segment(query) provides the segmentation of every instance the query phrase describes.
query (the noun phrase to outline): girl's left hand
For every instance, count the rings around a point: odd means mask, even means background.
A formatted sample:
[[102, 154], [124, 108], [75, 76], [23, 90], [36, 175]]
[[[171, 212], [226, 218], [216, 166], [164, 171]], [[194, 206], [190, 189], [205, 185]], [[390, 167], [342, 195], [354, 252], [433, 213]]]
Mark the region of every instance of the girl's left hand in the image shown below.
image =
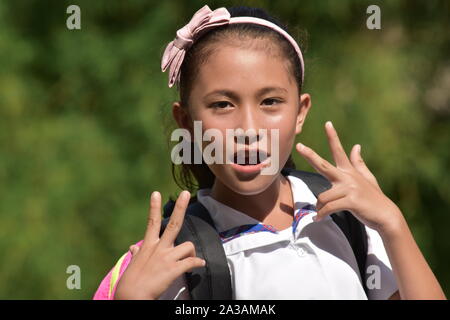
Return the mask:
[[296, 146], [297, 151], [321, 174], [331, 182], [332, 187], [328, 190], [319, 194], [316, 205], [317, 213], [314, 221], [319, 221], [324, 217], [335, 212], [343, 210], [349, 211], [364, 224], [371, 228], [380, 232], [385, 231], [394, 227], [403, 219], [402, 213], [395, 203], [388, 198], [382, 191], [374, 175], [370, 172], [360, 154], [360, 145], [355, 145], [350, 154], [350, 160], [347, 156], [342, 146], [336, 131], [329, 120], [325, 125], [325, 130], [327, 134], [331, 150], [336, 166], [334, 166], [320, 156], [310, 148], [298, 143]]

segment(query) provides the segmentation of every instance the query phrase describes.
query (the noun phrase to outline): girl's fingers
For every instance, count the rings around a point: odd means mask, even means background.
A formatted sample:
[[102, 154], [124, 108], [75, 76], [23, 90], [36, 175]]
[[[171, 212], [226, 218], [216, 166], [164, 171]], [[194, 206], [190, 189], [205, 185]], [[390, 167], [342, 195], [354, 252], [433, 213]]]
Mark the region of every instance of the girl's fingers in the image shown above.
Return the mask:
[[366, 165], [361, 155], [361, 146], [358, 144], [353, 147], [351, 152], [350, 155], [350, 159], [353, 165], [357, 171], [361, 174], [371, 183], [378, 189], [381, 190], [375, 177]]
[[334, 160], [337, 167], [346, 168], [351, 168], [351, 163], [347, 156], [338, 136], [337, 132], [333, 126], [331, 121], [327, 121], [325, 125], [325, 129], [328, 139], [332, 155]]
[[347, 199], [344, 197], [333, 201], [331, 201], [325, 204], [321, 209], [317, 211], [317, 215], [312, 219], [316, 222], [321, 220], [326, 216], [338, 211], [347, 210], [348, 210], [348, 203]]
[[132, 255], [133, 258], [136, 254], [137, 254], [139, 250], [139, 246], [135, 245], [131, 245], [130, 248], [129, 248]]
[[317, 198], [316, 210], [320, 210], [326, 203], [339, 199], [346, 196], [348, 192], [348, 189], [343, 186], [336, 186], [338, 187], [333, 186], [332, 188], [319, 194]]
[[306, 159], [315, 170], [324, 176], [331, 181], [336, 181], [340, 178], [340, 173], [338, 169], [331, 164], [326, 160], [322, 158], [315, 152], [310, 148], [300, 143], [299, 142], [296, 146], [297, 151]]
[[155, 191], [152, 194], [150, 198], [150, 205], [148, 219], [147, 228], [142, 246], [146, 247], [154, 243], [159, 239], [159, 235], [161, 226], [161, 196], [159, 192]]
[[200, 258], [196, 257], [189, 257], [184, 259], [177, 262], [176, 273], [178, 274], [182, 274], [186, 272], [188, 272], [195, 268], [199, 267], [203, 267], [206, 265], [206, 261]]
[[183, 223], [186, 209], [189, 203], [190, 197], [190, 193], [186, 190], [181, 192], [175, 204], [175, 206], [168, 223], [161, 237], [160, 242], [161, 247], [168, 247], [172, 246], [180, 230]]
[[196, 252], [195, 247], [193, 243], [189, 241], [187, 241], [177, 246], [168, 254], [168, 258], [172, 259], [177, 261], [188, 257], [196, 257]]

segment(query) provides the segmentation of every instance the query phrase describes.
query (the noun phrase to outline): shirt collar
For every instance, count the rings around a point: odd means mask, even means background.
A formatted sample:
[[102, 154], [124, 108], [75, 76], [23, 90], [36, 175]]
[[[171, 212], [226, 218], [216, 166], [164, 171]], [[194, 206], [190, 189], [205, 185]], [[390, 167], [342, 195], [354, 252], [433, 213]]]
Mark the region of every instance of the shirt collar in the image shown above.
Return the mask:
[[211, 217], [214, 222], [216, 228], [219, 233], [244, 225], [253, 224], [257, 224], [261, 222], [257, 220], [218, 201], [211, 196], [211, 189], [201, 189], [197, 191], [197, 197], [198, 201], [204, 205], [208, 210]]
[[[225, 233], [231, 235], [242, 231], [247, 233], [248, 228], [251, 232], [266, 231], [272, 231], [270, 230], [265, 230], [265, 225], [259, 221], [214, 199], [211, 195], [211, 189], [207, 188], [198, 190], [197, 195], [198, 201], [204, 205], [209, 212], [217, 230], [220, 233]], [[289, 180], [293, 196], [294, 206], [294, 216], [298, 219], [293, 223], [297, 226], [300, 219], [305, 215], [315, 211], [316, 198], [308, 187], [300, 178], [290, 175], [286, 176]], [[245, 226], [251, 225], [258, 225], [250, 229]]]

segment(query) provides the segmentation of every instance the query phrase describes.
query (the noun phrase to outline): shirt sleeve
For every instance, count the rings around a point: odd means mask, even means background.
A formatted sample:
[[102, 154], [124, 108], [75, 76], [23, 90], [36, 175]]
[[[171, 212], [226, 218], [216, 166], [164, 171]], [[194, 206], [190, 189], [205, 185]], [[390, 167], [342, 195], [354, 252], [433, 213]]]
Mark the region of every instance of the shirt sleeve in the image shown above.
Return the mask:
[[[130, 262], [132, 256], [129, 250], [125, 255], [124, 259], [120, 266], [120, 269], [117, 281], [112, 289], [110, 288], [111, 280], [114, 271], [114, 267], [112, 268], [102, 281], [94, 295], [93, 300], [114, 300], [114, 297], [117, 285], [122, 275], [126, 269]], [[175, 280], [171, 285], [157, 300], [189, 300], [190, 296], [185, 278], [184, 274], [175, 279]], [[142, 240], [135, 244], [141, 247]]]
[[366, 264], [366, 283], [368, 290], [368, 300], [388, 300], [398, 289], [395, 277], [386, 251], [381, 237], [377, 231], [366, 226], [365, 227], [368, 239], [368, 254]]

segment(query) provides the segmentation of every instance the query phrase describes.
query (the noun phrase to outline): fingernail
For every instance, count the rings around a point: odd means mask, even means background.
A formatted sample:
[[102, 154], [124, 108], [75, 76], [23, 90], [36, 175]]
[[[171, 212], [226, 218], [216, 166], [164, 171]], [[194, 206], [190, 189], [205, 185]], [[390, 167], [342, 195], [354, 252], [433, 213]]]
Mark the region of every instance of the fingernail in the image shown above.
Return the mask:
[[205, 266], [206, 264], [206, 260], [202, 260], [202, 265]]
[[297, 145], [297, 149], [300, 151], [303, 150], [304, 146], [302, 143], [298, 143]]
[[183, 193], [183, 197], [187, 199], [190, 198], [190, 192], [187, 190], [183, 190], [182, 193]]
[[362, 145], [358, 144], [358, 152], [360, 155], [361, 151], [361, 146]]
[[327, 121], [326, 124], [329, 128], [333, 128], [333, 125], [331, 121]]
[[159, 195], [159, 192], [158, 191], [154, 191], [153, 193], [152, 191], [151, 198], [151, 199], [155, 200], [158, 199]]

